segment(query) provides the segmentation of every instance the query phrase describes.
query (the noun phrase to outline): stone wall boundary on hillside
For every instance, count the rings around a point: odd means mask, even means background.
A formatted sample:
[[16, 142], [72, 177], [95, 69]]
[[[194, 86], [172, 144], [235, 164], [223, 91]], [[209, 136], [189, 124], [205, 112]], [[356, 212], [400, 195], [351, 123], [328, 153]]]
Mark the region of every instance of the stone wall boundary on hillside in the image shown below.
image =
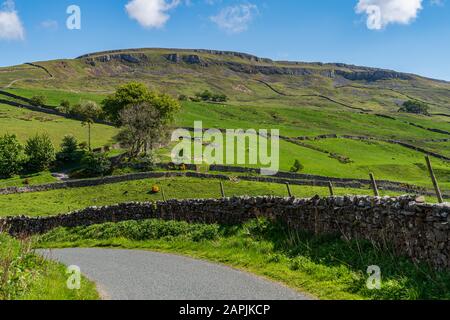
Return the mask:
[[12, 217], [0, 219], [0, 229], [14, 236], [27, 236], [45, 233], [57, 227], [74, 227], [121, 221], [155, 219], [185, 221], [193, 223], [215, 223], [227, 225], [239, 224], [258, 217], [263, 217], [282, 222], [295, 230], [311, 232], [318, 235], [337, 234], [346, 239], [364, 239], [382, 246], [388, 242], [396, 254], [409, 257], [416, 262], [421, 261], [440, 269], [450, 269], [450, 204], [427, 204], [416, 202], [415, 197], [384, 197], [354, 196], [321, 198], [317, 196], [310, 199], [267, 197], [248, 197], [213, 199], [181, 200], [170, 200], [165, 202], [147, 203], [126, 203], [109, 206], [88, 208], [67, 214], [47, 217]]
[[[159, 171], [135, 173], [121, 175], [87, 179], [73, 180], [48, 184], [19, 187], [8, 187], [0, 189], [0, 195], [4, 195], [39, 192], [73, 188], [89, 187], [133, 181], [149, 179], [170, 178], [184, 177], [206, 179], [230, 180], [230, 176], [220, 173], [235, 173], [256, 174], [254, 175], [239, 175], [233, 178], [246, 181], [284, 184], [288, 183], [294, 185], [308, 186], [327, 187], [330, 180], [336, 187], [362, 189], [368, 188], [370, 184], [370, 180], [325, 177], [312, 175], [283, 172], [280, 172], [273, 176], [263, 176], [259, 175], [259, 169], [252, 168], [236, 167], [214, 165], [210, 167], [210, 172], [218, 172], [214, 174], [189, 171], [167, 171], [163, 172]], [[425, 190], [416, 186], [387, 181], [378, 181], [378, 186], [383, 190], [430, 196], [435, 196], [433, 192]], [[164, 164], [160, 166], [166, 170], [170, 165]], [[194, 166], [187, 166], [189, 170], [195, 170]], [[450, 198], [450, 194], [443, 194], [444, 198]]]

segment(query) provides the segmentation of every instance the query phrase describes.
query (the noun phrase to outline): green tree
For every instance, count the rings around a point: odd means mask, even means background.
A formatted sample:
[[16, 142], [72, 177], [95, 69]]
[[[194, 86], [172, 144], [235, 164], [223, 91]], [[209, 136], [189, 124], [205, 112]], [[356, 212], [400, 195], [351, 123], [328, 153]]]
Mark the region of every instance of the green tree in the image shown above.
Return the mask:
[[18, 174], [22, 168], [23, 154], [22, 155], [23, 148], [17, 139], [15, 135], [10, 135], [6, 134], [2, 137], [0, 137], [0, 177], [5, 178], [9, 178], [16, 174]]
[[98, 153], [88, 152], [85, 156], [82, 161], [84, 168], [84, 173], [88, 176], [101, 176], [109, 174], [111, 170], [111, 162], [105, 153]]
[[62, 161], [68, 162], [77, 160], [79, 156], [78, 149], [78, 143], [76, 138], [72, 135], [65, 135], [63, 139], [61, 145], [61, 151], [58, 153], [57, 158]]
[[47, 100], [45, 96], [39, 95], [35, 96], [34, 96], [30, 99], [33, 106], [37, 106], [41, 107], [45, 105], [46, 101]]
[[426, 103], [419, 101], [414, 100], [410, 100], [403, 103], [402, 108], [400, 108], [399, 112], [404, 112], [418, 114], [429, 115], [429, 107]]
[[120, 86], [113, 95], [108, 96], [102, 103], [103, 110], [106, 115], [108, 119], [120, 125], [120, 112], [128, 106], [142, 103], [148, 101], [152, 95], [146, 85], [142, 83], [136, 82], [130, 82], [130, 83]]
[[146, 102], [130, 106], [121, 111], [119, 120], [122, 124], [122, 129], [118, 134], [117, 139], [124, 147], [128, 148], [130, 157], [135, 158], [142, 153], [151, 155], [157, 146], [164, 143], [167, 137], [167, 133], [176, 113], [180, 108], [179, 102], [166, 95], [153, 93], [151, 97]]
[[196, 97], [204, 101], [208, 101], [212, 100], [213, 96], [213, 92], [212, 94], [209, 90], [206, 90], [202, 92], [196, 94]]
[[102, 117], [103, 113], [102, 109], [93, 101], [88, 101], [81, 104], [76, 105], [72, 110], [79, 116], [81, 117], [82, 121], [82, 125], [88, 127], [88, 149], [92, 151], [91, 144], [91, 127], [95, 122], [98, 119]]
[[228, 98], [225, 94], [214, 94], [211, 99], [212, 101], [217, 102], [225, 102], [229, 99]]
[[294, 173], [297, 173], [303, 170], [304, 168], [304, 167], [300, 162], [298, 159], [296, 159], [293, 166], [291, 167], [290, 171]]
[[28, 139], [25, 146], [25, 154], [27, 158], [26, 167], [29, 171], [33, 173], [43, 171], [49, 169], [50, 165], [54, 162], [56, 158], [55, 153], [55, 149], [51, 141], [50, 137], [46, 134], [37, 135]]
[[60, 104], [60, 110], [65, 113], [68, 114], [70, 113], [71, 109], [71, 105], [69, 100], [62, 100]]

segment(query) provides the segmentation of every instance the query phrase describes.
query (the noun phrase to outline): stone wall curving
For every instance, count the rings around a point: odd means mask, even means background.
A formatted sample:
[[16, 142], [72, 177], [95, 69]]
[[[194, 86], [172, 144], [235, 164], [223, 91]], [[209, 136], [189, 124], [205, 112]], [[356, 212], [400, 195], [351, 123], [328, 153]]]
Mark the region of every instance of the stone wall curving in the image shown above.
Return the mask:
[[49, 217], [30, 218], [26, 217], [13, 217], [0, 219], [0, 229], [14, 236], [41, 234], [58, 227], [71, 227], [129, 220], [138, 220], [154, 218], [202, 223], [238, 224], [257, 217], [264, 217], [281, 221], [293, 228], [318, 234], [338, 234], [348, 239], [365, 239], [381, 245], [389, 243], [398, 255], [408, 256], [415, 261], [427, 262], [437, 268], [450, 269], [450, 204], [428, 204], [417, 202], [414, 197], [382, 198], [354, 196], [350, 197], [337, 197], [304, 199], [269, 197], [249, 197], [195, 200], [175, 200], [153, 203], [128, 203], [102, 207], [93, 207], [67, 214]]

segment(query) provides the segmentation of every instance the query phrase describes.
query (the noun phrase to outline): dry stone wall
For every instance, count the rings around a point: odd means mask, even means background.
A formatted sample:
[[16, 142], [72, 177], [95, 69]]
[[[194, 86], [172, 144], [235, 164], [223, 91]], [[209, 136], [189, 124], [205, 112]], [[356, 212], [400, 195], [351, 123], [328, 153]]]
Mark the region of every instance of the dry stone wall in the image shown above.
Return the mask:
[[381, 245], [389, 243], [397, 254], [408, 256], [415, 261], [426, 262], [439, 269], [450, 268], [450, 204], [427, 204], [418, 202], [412, 197], [369, 197], [354, 196], [350, 197], [337, 197], [304, 199], [268, 197], [249, 197], [195, 200], [175, 200], [153, 203], [128, 203], [111, 206], [89, 208], [75, 212], [58, 216], [34, 218], [24, 217], [13, 217], [0, 220], [0, 229], [15, 236], [41, 234], [58, 227], [66, 227], [85, 226], [102, 223], [156, 218], [168, 220], [178, 220], [201, 223], [238, 224], [257, 217], [264, 217], [280, 221], [295, 229], [320, 234], [338, 234], [347, 239], [365, 239]]

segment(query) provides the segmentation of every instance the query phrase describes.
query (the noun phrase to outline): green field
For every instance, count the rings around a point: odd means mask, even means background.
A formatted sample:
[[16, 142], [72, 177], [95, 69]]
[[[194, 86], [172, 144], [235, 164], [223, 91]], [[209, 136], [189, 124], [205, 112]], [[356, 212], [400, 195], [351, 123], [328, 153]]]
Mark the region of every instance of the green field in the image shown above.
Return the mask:
[[[87, 127], [82, 127], [81, 122], [57, 116], [17, 108], [0, 104], [0, 136], [7, 133], [16, 135], [20, 141], [24, 142], [28, 138], [37, 134], [47, 133], [50, 137], [54, 144], [58, 149], [64, 135], [73, 135], [77, 138], [79, 142], [87, 141], [88, 137], [88, 132]], [[113, 142], [114, 135], [117, 134], [117, 129], [104, 125], [96, 124], [92, 126], [92, 147], [100, 147]]]
[[[282, 136], [295, 137], [303, 136], [312, 137], [327, 134], [366, 136], [376, 139], [367, 142], [344, 139], [322, 139], [303, 142], [303, 146], [281, 140], [280, 151], [280, 170], [288, 172], [296, 159], [304, 166], [303, 173], [335, 177], [367, 179], [369, 172], [373, 172], [377, 179], [390, 180], [423, 186], [431, 189], [431, 182], [425, 166], [423, 153], [380, 140], [399, 140], [445, 156], [450, 156], [450, 129], [449, 118], [444, 116], [427, 116], [398, 113], [398, 101], [416, 99], [428, 102], [433, 113], [449, 113], [450, 105], [449, 84], [415, 76], [408, 80], [349, 81], [325, 76], [330, 69], [351, 72], [360, 71], [359, 67], [339, 65], [296, 63], [294, 68], [304, 68], [310, 71], [309, 75], [301, 76], [265, 73], [238, 72], [228, 67], [232, 63], [248, 68], [292, 68], [292, 64], [247, 58], [241, 55], [221, 54], [183, 50], [174, 50], [178, 55], [195, 54], [208, 66], [170, 62], [165, 55], [173, 52], [167, 49], [129, 51], [140, 60], [144, 55], [147, 62], [130, 65], [116, 57], [105, 63], [95, 57], [103, 57], [105, 53], [99, 53], [87, 58], [38, 62], [52, 74], [52, 78], [41, 69], [26, 65], [8, 68], [0, 68], [0, 84], [20, 79], [5, 90], [27, 98], [37, 95], [46, 95], [48, 104], [57, 105], [63, 100], [68, 100], [73, 104], [86, 100], [100, 102], [119, 85], [134, 80], [142, 81], [150, 87], [176, 96], [182, 93], [192, 97], [196, 92], [208, 89], [214, 92], [227, 94], [230, 100], [225, 104], [197, 102], [183, 102], [181, 112], [177, 115], [174, 127], [193, 127], [195, 121], [202, 121], [205, 128], [279, 129]], [[1, 105], [0, 110], [0, 133], [15, 133], [21, 141], [37, 133], [47, 132], [57, 146], [65, 134], [74, 134], [80, 142], [87, 140], [87, 129], [76, 121]], [[93, 125], [93, 147], [101, 146], [112, 143], [118, 129], [103, 125]], [[431, 158], [443, 191], [450, 189], [450, 162]], [[51, 182], [53, 178], [46, 174], [29, 178], [31, 184]], [[24, 176], [0, 181], [0, 186], [22, 185]], [[169, 154], [170, 147], [158, 151], [164, 161], [170, 161]], [[372, 110], [363, 112], [357, 108]], [[115, 72], [126, 69], [130, 72]]]
[[[162, 179], [151, 179], [118, 183], [92, 187], [76, 188], [30, 193], [7, 195], [0, 195], [0, 216], [13, 216], [17, 215], [38, 216], [52, 215], [69, 212], [91, 206], [98, 206], [137, 201], [141, 202], [162, 200], [162, 194], [151, 194], [150, 191], [153, 185], [161, 186], [164, 190], [167, 199], [214, 198], [220, 198], [221, 194], [219, 180], [213, 179], [179, 178], [164, 178]], [[244, 195], [253, 196], [263, 195], [288, 196], [286, 186], [282, 184], [241, 181], [237, 182], [225, 181], [224, 186], [227, 197]], [[293, 195], [299, 197], [312, 197], [316, 195], [329, 196], [329, 188], [306, 186], [296, 186], [291, 186]], [[372, 195], [372, 190], [350, 189], [336, 188], [335, 193], [339, 195]], [[397, 195], [400, 193], [389, 192], [388, 195]]]
[[7, 179], [0, 179], [0, 188], [13, 187], [22, 187], [28, 185], [37, 185], [44, 184], [53, 183], [57, 181], [51, 174], [50, 172], [40, 172], [42, 173], [34, 174], [17, 176]]
[[46, 104], [52, 106], [59, 106], [62, 100], [67, 100], [73, 105], [85, 101], [93, 101], [100, 104], [106, 95], [100, 95], [102, 94], [84, 92], [76, 91], [70, 91], [49, 89], [23, 88], [14, 88], [5, 90], [16, 95], [30, 99], [34, 96], [46, 96]]

